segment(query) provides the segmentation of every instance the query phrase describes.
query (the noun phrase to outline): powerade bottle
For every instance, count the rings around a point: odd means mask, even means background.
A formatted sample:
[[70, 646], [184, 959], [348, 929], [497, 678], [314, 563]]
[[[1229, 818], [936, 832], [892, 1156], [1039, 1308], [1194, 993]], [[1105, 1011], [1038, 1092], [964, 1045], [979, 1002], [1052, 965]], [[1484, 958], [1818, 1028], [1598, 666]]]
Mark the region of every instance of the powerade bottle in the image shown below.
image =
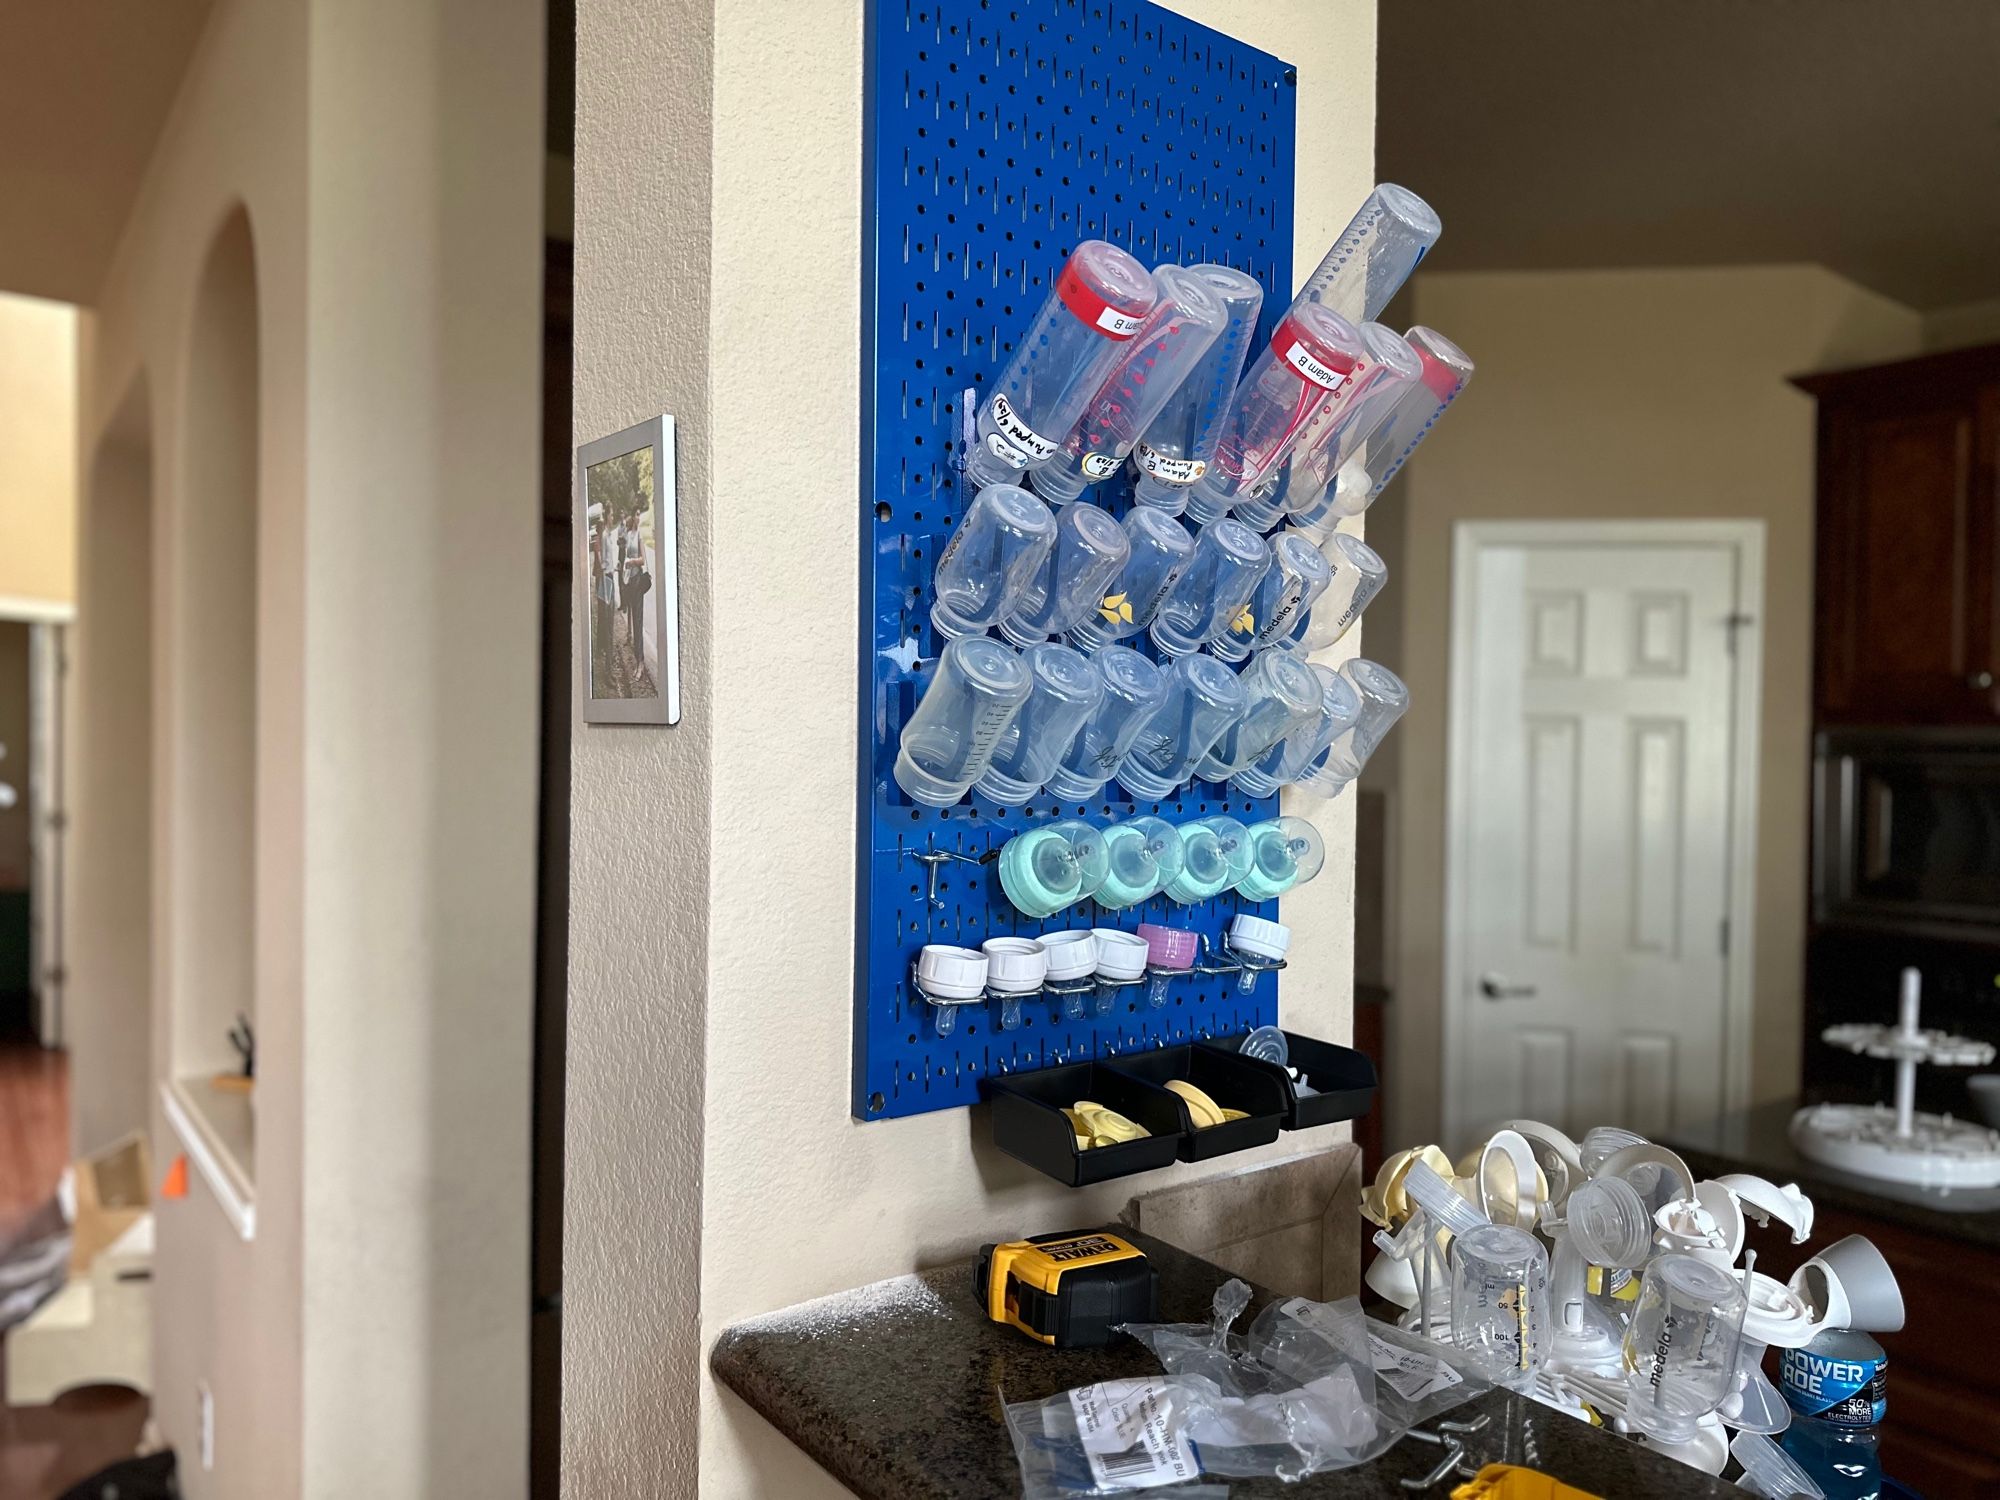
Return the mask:
[[1883, 1486], [1877, 1448], [1878, 1428], [1886, 1413], [1886, 1353], [1870, 1334], [1853, 1330], [1832, 1330], [1818, 1336], [1807, 1347], [1783, 1351], [1780, 1385], [1795, 1417], [1778, 1441], [1820, 1486], [1828, 1500], [1878, 1500]]

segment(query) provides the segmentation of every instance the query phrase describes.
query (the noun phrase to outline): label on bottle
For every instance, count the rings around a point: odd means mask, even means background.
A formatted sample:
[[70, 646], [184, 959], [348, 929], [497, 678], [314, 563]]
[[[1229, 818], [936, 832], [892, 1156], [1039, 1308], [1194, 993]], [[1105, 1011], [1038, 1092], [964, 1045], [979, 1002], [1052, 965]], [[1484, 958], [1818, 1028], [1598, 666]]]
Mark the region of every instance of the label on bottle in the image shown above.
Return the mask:
[[1142, 442], [1137, 445], [1135, 455], [1139, 468], [1146, 474], [1163, 484], [1175, 486], [1191, 485], [1200, 479], [1207, 469], [1206, 460], [1168, 457]]
[[1082, 321], [1115, 340], [1124, 341], [1134, 336], [1144, 321], [1144, 314], [1127, 313], [1113, 306], [1085, 281], [1072, 266], [1066, 265], [1059, 278], [1056, 289], [1058, 297], [1069, 310]]
[[1794, 1412], [1839, 1426], [1860, 1427], [1880, 1426], [1886, 1414], [1886, 1384], [1887, 1358], [1845, 1358], [1814, 1352], [1811, 1348], [1785, 1349], [1781, 1362], [1781, 1382], [1784, 1395]]
[[1346, 370], [1337, 370], [1314, 354], [1301, 339], [1297, 327], [1289, 318], [1281, 322], [1273, 338], [1272, 348], [1279, 358], [1307, 381], [1329, 391], [1337, 389], [1354, 367], [1351, 363]]
[[1080, 467], [1083, 473], [1093, 479], [1103, 479], [1111, 476], [1116, 472], [1121, 460], [1116, 456], [1104, 453], [1094, 453], [1083, 456]]
[[1017, 414], [1004, 394], [996, 393], [992, 399], [990, 414], [996, 430], [988, 439], [988, 446], [996, 455], [1018, 466], [1045, 461], [1055, 453], [1058, 443], [1038, 433]]

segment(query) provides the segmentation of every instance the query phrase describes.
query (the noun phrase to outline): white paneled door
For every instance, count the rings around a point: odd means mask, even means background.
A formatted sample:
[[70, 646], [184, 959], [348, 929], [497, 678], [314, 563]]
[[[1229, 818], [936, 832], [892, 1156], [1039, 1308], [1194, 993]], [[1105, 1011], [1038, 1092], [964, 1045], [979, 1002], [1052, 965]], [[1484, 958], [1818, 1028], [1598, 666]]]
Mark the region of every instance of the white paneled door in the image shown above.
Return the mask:
[[1736, 839], [1740, 648], [1747, 647], [1746, 572], [1757, 551], [1739, 539], [1677, 540], [1673, 526], [1557, 524], [1463, 529], [1455, 594], [1452, 858], [1447, 1013], [1447, 1126], [1455, 1146], [1510, 1118], [1536, 1118], [1574, 1132], [1608, 1122], [1650, 1135], [1711, 1117], [1725, 1106], [1732, 1063], [1731, 982], [1732, 894], [1740, 896]]

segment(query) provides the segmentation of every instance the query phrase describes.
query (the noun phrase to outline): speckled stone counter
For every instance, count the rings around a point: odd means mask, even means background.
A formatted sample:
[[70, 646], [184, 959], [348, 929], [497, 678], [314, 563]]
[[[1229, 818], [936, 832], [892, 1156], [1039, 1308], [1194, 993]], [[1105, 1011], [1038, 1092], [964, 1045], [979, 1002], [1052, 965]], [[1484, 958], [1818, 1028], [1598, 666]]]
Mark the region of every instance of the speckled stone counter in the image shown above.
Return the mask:
[[[973, 1263], [966, 1261], [795, 1307], [735, 1326], [722, 1334], [710, 1356], [717, 1377], [841, 1482], [870, 1500], [962, 1500], [1019, 1495], [1019, 1472], [1002, 1413], [1004, 1403], [1039, 1399], [1091, 1382], [1157, 1373], [1158, 1364], [1144, 1347], [1125, 1339], [1104, 1350], [1057, 1352], [987, 1321], [973, 1295]], [[1587, 1492], [1617, 1500], [1645, 1496], [1741, 1500], [1743, 1491], [1521, 1398], [1495, 1392], [1449, 1414], [1453, 1420], [1489, 1414], [1488, 1428], [1471, 1439], [1472, 1460], [1529, 1464]], [[1440, 1455], [1434, 1446], [1406, 1440], [1374, 1463], [1288, 1485], [1274, 1481], [1229, 1480], [1234, 1500], [1313, 1500], [1317, 1497], [1409, 1496], [1398, 1480], [1427, 1473]], [[1144, 1249], [1160, 1273], [1162, 1321], [1205, 1321], [1225, 1271], [1122, 1227], [1116, 1231]], [[1260, 1290], [1249, 1315], [1271, 1298]]]

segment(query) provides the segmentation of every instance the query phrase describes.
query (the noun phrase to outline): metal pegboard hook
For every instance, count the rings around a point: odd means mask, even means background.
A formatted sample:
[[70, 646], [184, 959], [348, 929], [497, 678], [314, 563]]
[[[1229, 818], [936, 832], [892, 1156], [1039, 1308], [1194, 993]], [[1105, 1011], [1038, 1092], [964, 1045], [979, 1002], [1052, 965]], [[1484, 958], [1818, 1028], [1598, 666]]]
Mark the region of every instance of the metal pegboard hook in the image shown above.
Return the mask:
[[939, 896], [937, 890], [940, 866], [945, 862], [954, 861], [977, 865], [982, 863], [981, 859], [953, 851], [936, 849], [933, 836], [932, 845], [924, 851], [910, 853], [911, 858], [927, 866], [928, 872], [926, 895], [927, 904], [931, 909], [942, 910], [946, 904]]

